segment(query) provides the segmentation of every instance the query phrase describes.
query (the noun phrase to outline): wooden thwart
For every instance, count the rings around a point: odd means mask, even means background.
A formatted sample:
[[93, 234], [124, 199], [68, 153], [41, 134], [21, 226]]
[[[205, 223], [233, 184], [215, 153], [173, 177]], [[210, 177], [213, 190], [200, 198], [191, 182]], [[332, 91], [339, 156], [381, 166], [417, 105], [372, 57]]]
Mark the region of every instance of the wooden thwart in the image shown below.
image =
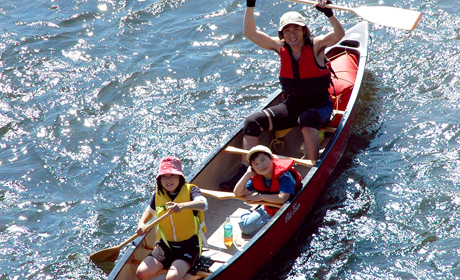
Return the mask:
[[[294, 160], [294, 162], [298, 164], [307, 166], [312, 167], [315, 163], [315, 161], [295, 158], [284, 156], [272, 154], [274, 158], [283, 159], [290, 159]], [[227, 152], [231, 153], [240, 154], [248, 154], [249, 151], [244, 149], [238, 148], [231, 146], [227, 146], [224, 150]]]
[[335, 133], [335, 132], [337, 128], [333, 127], [332, 127], [327, 126], [320, 129], [322, 131], [328, 132]]
[[[220, 200], [225, 199], [236, 199], [241, 200], [246, 202], [244, 196], [236, 196], [233, 192], [229, 192], [217, 191], [205, 189], [200, 189], [201, 193], [206, 195], [209, 196], [214, 197]], [[279, 208], [283, 205], [282, 204], [272, 203], [264, 201], [256, 201], [258, 202], [248, 203], [249, 204], [260, 204]]]

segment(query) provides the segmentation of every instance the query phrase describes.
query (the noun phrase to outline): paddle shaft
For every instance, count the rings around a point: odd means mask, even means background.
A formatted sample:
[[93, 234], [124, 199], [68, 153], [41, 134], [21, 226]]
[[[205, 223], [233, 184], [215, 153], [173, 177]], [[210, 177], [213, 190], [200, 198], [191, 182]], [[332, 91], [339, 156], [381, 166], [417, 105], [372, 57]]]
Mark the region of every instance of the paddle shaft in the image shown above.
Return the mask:
[[[326, 4], [325, 7], [327, 8], [341, 10], [354, 12], [355, 11], [351, 8], [344, 7], [331, 4]], [[310, 5], [314, 5], [318, 3], [316, 1], [304, 0], [289, 0], [293, 2], [308, 4]]]
[[[298, 164], [307, 166], [311, 167], [313, 166], [315, 162], [314, 161], [301, 159], [284, 156], [272, 154], [274, 158], [283, 159], [289, 159], [294, 160], [294, 162]], [[240, 154], [248, 154], [249, 151], [244, 149], [237, 148], [232, 146], [227, 146], [225, 149], [226, 152]]]
[[[214, 197], [220, 200], [223, 199], [237, 199], [243, 201], [247, 203], [244, 197], [242, 196], [237, 196], [233, 193], [228, 192], [216, 191], [208, 190], [204, 189], [200, 189], [201, 193], [210, 196]], [[274, 203], [263, 201], [255, 201], [247, 204], [260, 204], [269, 206], [279, 208], [283, 205], [281, 204]]]
[[[167, 217], [172, 213], [169, 212], [164, 215], [158, 218], [153, 222], [146, 226], [146, 227], [144, 231], [148, 231], [151, 229]], [[135, 239], [140, 236], [136, 233], [119, 245], [117, 246], [121, 248], [135, 240]]]

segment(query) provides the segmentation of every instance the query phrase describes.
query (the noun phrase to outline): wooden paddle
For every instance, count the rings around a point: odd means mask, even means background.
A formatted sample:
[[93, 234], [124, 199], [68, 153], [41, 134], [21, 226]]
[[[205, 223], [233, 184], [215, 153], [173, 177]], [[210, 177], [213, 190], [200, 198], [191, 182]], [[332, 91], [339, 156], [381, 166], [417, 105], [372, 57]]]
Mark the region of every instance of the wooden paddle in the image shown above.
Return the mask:
[[[137, 238], [139, 235], [136, 233], [126, 240], [117, 246], [111, 247], [112, 248], [107, 248], [90, 255], [90, 259], [93, 261], [108, 261], [112, 262], [116, 261], [119, 255], [121, 248], [128, 244]], [[169, 211], [166, 214], [157, 219], [146, 227], [145, 230], [148, 231], [159, 223], [171, 214]]]
[[[355, 8], [342, 7], [336, 5], [328, 4], [324, 7], [334, 9], [348, 11], [352, 12], [363, 18], [365, 20], [377, 24], [389, 27], [399, 28], [412, 31], [416, 26], [421, 17], [422, 13], [417, 11], [409, 10], [400, 8], [385, 6], [363, 6]], [[314, 5], [318, 2], [307, 0], [290, 0], [290, 1], [312, 5]]]
[[[216, 191], [204, 189], [200, 189], [201, 193], [210, 196], [214, 197], [220, 200], [225, 199], [236, 199], [241, 200], [246, 202], [244, 196], [236, 196], [234, 193], [230, 192]], [[258, 202], [248, 203], [249, 204], [260, 204], [269, 206], [279, 208], [283, 205], [281, 204], [273, 203], [262, 201], [256, 201]]]
[[[285, 159], [289, 159], [294, 160], [295, 163], [311, 167], [315, 164], [315, 161], [295, 158], [284, 156], [272, 154], [274, 158]], [[226, 152], [238, 154], [248, 154], [249, 151], [244, 149], [237, 148], [232, 146], [227, 146], [225, 149]]]

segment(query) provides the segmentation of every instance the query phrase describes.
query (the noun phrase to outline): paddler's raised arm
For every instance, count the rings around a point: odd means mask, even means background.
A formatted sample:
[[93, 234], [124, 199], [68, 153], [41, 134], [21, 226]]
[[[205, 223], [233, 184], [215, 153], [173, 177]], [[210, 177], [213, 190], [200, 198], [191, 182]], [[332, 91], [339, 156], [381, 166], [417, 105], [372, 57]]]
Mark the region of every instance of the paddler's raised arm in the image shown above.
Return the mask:
[[256, 44], [261, 47], [269, 50], [273, 50], [279, 53], [279, 51], [282, 45], [282, 41], [275, 37], [270, 37], [265, 33], [261, 31], [257, 30], [255, 22], [254, 13], [255, 0], [247, 0], [247, 7], [245, 11], [243, 27], [244, 28], [243, 32], [246, 37], [250, 40]]
[[314, 37], [314, 43], [318, 49], [316, 50], [317, 54], [320, 51], [324, 51], [325, 48], [330, 47], [334, 45], [340, 41], [345, 35], [345, 31], [340, 21], [336, 17], [331, 9], [325, 8], [325, 4], [331, 4], [331, 1], [319, 0], [317, 4], [315, 4], [315, 8], [319, 11], [325, 14], [328, 18], [332, 27], [333, 27], [333, 31], [332, 31], [325, 35]]

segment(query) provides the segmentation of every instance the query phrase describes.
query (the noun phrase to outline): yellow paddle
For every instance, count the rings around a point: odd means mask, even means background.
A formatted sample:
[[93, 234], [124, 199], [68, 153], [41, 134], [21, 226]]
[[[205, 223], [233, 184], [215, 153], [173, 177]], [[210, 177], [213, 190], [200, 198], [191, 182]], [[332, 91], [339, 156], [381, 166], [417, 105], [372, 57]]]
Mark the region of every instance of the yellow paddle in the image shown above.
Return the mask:
[[[214, 197], [220, 200], [223, 199], [236, 199], [240, 200], [245, 201], [245, 198], [242, 196], [236, 196], [234, 193], [230, 192], [216, 191], [204, 189], [200, 189], [201, 193], [209, 196]], [[264, 201], [256, 201], [258, 202], [248, 203], [251, 204], [260, 204], [269, 206], [279, 208], [283, 205], [282, 204], [272, 203]]]
[[[90, 259], [93, 261], [108, 261], [112, 262], [116, 261], [119, 255], [121, 248], [128, 244], [137, 238], [139, 235], [136, 233], [126, 240], [117, 246], [111, 247], [112, 248], [107, 248], [90, 255]], [[147, 226], [145, 229], [147, 231], [154, 227], [155, 226], [171, 214], [169, 210], [168, 212]]]
[[[274, 158], [285, 159], [289, 159], [294, 160], [294, 162], [298, 164], [307, 166], [312, 167], [315, 163], [315, 161], [295, 158], [284, 156], [272, 154]], [[225, 149], [226, 152], [238, 154], [248, 154], [249, 151], [244, 149], [237, 148], [232, 146], [227, 146]]]
[[[342, 7], [336, 5], [328, 4], [324, 6], [327, 8], [348, 11], [352, 12], [363, 18], [365, 20], [380, 25], [408, 30], [413, 30], [416, 26], [421, 17], [422, 13], [417, 11], [409, 10], [400, 8], [384, 6], [363, 6], [355, 8]], [[307, 0], [290, 0], [290, 1], [312, 5], [314, 5], [318, 2]]]

